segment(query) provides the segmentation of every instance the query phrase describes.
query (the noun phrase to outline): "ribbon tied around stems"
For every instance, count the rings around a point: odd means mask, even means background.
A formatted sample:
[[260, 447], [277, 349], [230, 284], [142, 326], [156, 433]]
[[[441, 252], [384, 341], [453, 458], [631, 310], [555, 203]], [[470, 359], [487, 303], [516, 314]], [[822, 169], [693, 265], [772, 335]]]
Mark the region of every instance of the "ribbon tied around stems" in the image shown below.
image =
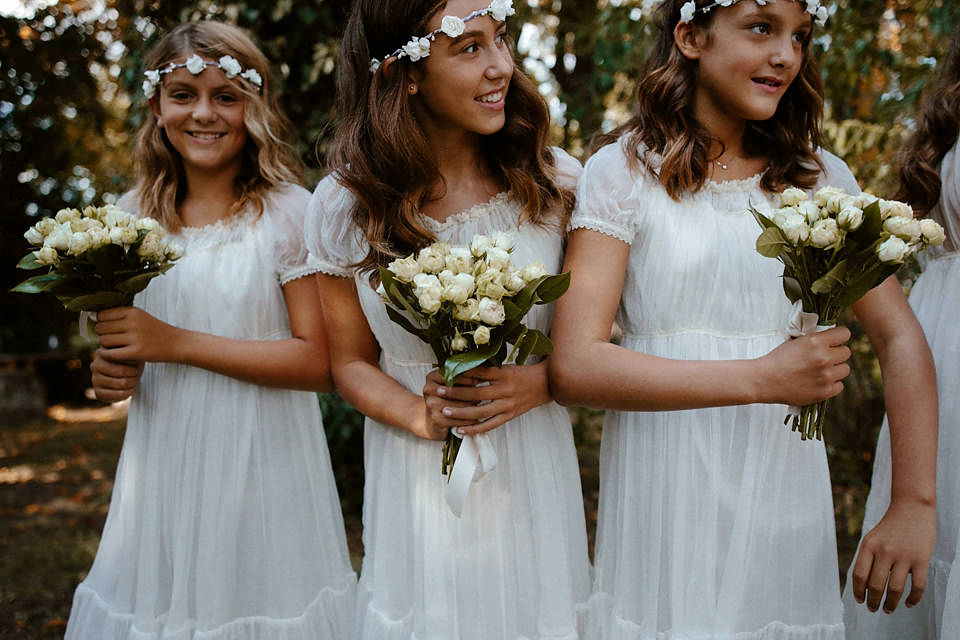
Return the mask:
[[[836, 325], [818, 325], [819, 317], [817, 313], [803, 311], [802, 299], [794, 302], [789, 316], [787, 321], [786, 330], [789, 335], [794, 338], [803, 336], [811, 333], [823, 331], [833, 328]], [[799, 417], [801, 412], [801, 408], [796, 406], [790, 405], [788, 408], [788, 417]]]
[[86, 340], [91, 342], [94, 338], [96, 336], [89, 333], [89, 327], [88, 323], [91, 319], [95, 323], [98, 321], [96, 312], [90, 311], [81, 311], [79, 317], [79, 329], [80, 335]]
[[470, 485], [481, 478], [496, 467], [498, 461], [496, 453], [488, 435], [482, 434], [462, 436], [456, 427], [450, 431], [462, 441], [456, 461], [449, 475], [445, 495], [446, 501], [453, 514], [460, 518]]

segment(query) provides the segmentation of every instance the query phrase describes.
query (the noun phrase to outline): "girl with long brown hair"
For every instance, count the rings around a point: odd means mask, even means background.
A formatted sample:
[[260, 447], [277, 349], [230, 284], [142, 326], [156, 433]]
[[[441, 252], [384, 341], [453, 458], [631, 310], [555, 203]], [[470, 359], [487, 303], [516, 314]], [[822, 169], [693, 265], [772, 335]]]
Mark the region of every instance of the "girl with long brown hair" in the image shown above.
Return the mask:
[[[901, 189], [897, 197], [912, 204], [916, 212], [939, 222], [947, 233], [944, 244], [920, 254], [924, 269], [910, 290], [909, 302], [925, 332], [936, 366], [939, 403], [939, 428], [937, 476], [937, 542], [926, 577], [927, 593], [919, 605], [907, 610], [899, 608], [888, 616], [873, 615], [862, 606], [862, 593], [857, 595], [855, 566], [851, 568], [844, 596], [847, 637], [854, 640], [890, 640], [902, 638], [926, 640], [960, 638], [960, 570], [957, 566], [960, 548], [960, 437], [960, 331], [957, 321], [960, 305], [960, 155], [956, 144], [960, 133], [960, 25], [954, 31], [949, 51], [925, 101], [917, 129], [900, 152]], [[894, 469], [891, 424], [885, 421], [878, 440], [872, 480], [863, 526], [866, 533], [882, 518], [891, 501], [891, 476]]]
[[[759, 228], [748, 209], [752, 206], [770, 212], [776, 192], [793, 185], [808, 189], [831, 185], [856, 194], [858, 185], [842, 161], [820, 148], [822, 90], [809, 42], [827, 10], [816, 2], [665, 0], [655, 15], [661, 29], [638, 85], [634, 115], [587, 163], [579, 183], [565, 266], [573, 274], [569, 292], [558, 302], [553, 335], [556, 350], [549, 362], [552, 389], [561, 402], [607, 409], [601, 449], [601, 483], [591, 627], [600, 638], [703, 638], [840, 640], [844, 637], [830, 482], [823, 442], [803, 441], [784, 424], [785, 405], [806, 405], [838, 394], [847, 373], [849, 331], [842, 326], [788, 341], [785, 327], [790, 309], [777, 263], [755, 251]], [[907, 605], [918, 601], [933, 539], [936, 402], [932, 362], [921, 331], [895, 279], [888, 279], [853, 306], [877, 351], [884, 374], [887, 405], [898, 441], [895, 501], [857, 559], [868, 569], [871, 607], [881, 602], [873, 587], [890, 583], [885, 608], [894, 609], [908, 572], [915, 577]], [[619, 344], [610, 344], [610, 327], [615, 317], [624, 335]]]
[[[316, 187], [309, 213], [307, 243], [319, 268], [324, 314], [330, 336], [333, 376], [338, 391], [365, 415], [364, 557], [358, 599], [358, 637], [367, 640], [503, 640], [577, 637], [578, 608], [589, 592], [585, 525], [577, 462], [569, 416], [550, 399], [545, 363], [474, 369], [448, 390], [435, 372], [432, 350], [391, 321], [378, 294], [375, 268], [438, 241], [468, 246], [475, 235], [511, 234], [515, 244], [511, 261], [520, 266], [537, 261], [554, 273], [561, 264], [562, 231], [569, 213], [579, 164], [560, 150], [547, 148], [548, 112], [534, 85], [515, 66], [504, 22], [514, 12], [510, 0], [358, 0], [346, 27], [338, 74], [338, 126], [330, 162], [331, 174]], [[441, 473], [442, 441], [452, 427], [494, 450], [497, 462], [470, 486], [459, 518], [444, 500], [448, 481]], [[549, 331], [551, 308], [539, 305], [526, 317], [528, 327]]]
[[285, 141], [287, 129], [267, 60], [245, 32], [228, 25], [206, 21], [180, 25], [162, 38], [147, 56], [144, 90], [150, 106], [137, 140], [138, 183], [119, 203], [124, 209], [161, 221], [184, 248], [183, 258], [135, 298], [135, 306], [100, 311], [96, 328], [101, 341], [92, 366], [94, 390], [103, 401], [133, 396], [109, 511], [93, 567], [76, 591], [66, 634], [67, 639], [207, 638], [211, 640], [304, 639], [344, 640], [352, 634], [356, 579], [347, 554], [343, 524], [316, 395], [332, 387], [316, 281], [301, 236], [309, 192], [298, 185], [301, 167]]

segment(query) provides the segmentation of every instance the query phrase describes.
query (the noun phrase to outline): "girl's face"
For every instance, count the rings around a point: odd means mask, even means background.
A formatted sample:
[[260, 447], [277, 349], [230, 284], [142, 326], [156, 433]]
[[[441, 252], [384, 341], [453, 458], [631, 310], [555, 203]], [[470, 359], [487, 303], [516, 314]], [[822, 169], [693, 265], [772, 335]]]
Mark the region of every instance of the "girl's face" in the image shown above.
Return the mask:
[[244, 96], [241, 90], [217, 67], [208, 67], [196, 76], [183, 67], [165, 75], [156, 98], [151, 101], [151, 109], [170, 142], [180, 155], [187, 171], [197, 170], [207, 172], [234, 171], [239, 172], [242, 162], [241, 152], [247, 140], [247, 133], [244, 123]]
[[812, 27], [812, 19], [799, 2], [783, 0], [761, 6], [752, 0], [743, 0], [729, 7], [718, 7], [708, 30], [692, 27], [691, 37], [694, 44], [691, 55], [681, 46], [684, 55], [699, 60], [693, 106], [697, 119], [709, 128], [723, 127], [749, 120], [760, 121], [772, 118], [784, 94], [799, 72], [803, 58], [803, 44], [809, 37]]
[[[494, 21], [491, 16], [481, 16], [465, 22], [465, 32], [455, 39], [441, 34], [432, 42], [429, 56], [416, 63], [408, 85], [412, 98], [414, 113], [429, 140], [451, 139], [464, 133], [487, 135], [500, 130], [505, 125], [505, 101], [514, 66], [511, 52], [505, 40], [506, 23]], [[439, 28], [444, 15], [464, 17], [473, 11], [487, 7], [490, 0], [451, 0], [428, 23], [427, 30]]]

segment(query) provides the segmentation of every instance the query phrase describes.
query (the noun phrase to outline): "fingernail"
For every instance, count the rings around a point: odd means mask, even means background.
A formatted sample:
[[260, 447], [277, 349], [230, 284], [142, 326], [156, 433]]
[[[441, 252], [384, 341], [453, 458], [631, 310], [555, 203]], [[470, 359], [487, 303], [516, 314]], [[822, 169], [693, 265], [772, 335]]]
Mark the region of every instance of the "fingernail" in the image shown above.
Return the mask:
[[451, 409], [447, 408], [443, 408], [442, 411], [443, 415], [447, 417], [450, 417], [452, 412]]
[[445, 396], [447, 393], [447, 388], [444, 386], [440, 386], [438, 389], [437, 394], [441, 396]]

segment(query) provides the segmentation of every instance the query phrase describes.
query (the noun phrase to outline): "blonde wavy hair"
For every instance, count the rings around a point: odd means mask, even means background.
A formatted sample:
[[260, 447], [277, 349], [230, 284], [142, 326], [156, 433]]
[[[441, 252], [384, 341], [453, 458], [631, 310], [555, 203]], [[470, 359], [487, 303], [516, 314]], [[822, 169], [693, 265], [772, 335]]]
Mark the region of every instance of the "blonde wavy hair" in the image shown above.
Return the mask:
[[[262, 213], [264, 197], [269, 190], [282, 183], [302, 183], [302, 165], [288, 142], [290, 123], [278, 105], [276, 88], [267, 59], [248, 35], [237, 27], [213, 21], [200, 21], [181, 24], [168, 33], [154, 46], [145, 59], [145, 69], [156, 69], [173, 62], [181, 62], [194, 53], [215, 61], [226, 55], [233, 56], [244, 69], [255, 69], [264, 80], [260, 92], [246, 82], [237, 80], [236, 84], [244, 96], [244, 124], [248, 135], [243, 154], [242, 168], [235, 182], [236, 199], [230, 214], [241, 212], [248, 204], [254, 206], [258, 215]], [[186, 196], [186, 182], [182, 159], [170, 142], [151, 110], [147, 108], [144, 121], [136, 136], [135, 156], [138, 180], [135, 190], [142, 214], [155, 218], [170, 231], [178, 230], [183, 224], [177, 210]]]

